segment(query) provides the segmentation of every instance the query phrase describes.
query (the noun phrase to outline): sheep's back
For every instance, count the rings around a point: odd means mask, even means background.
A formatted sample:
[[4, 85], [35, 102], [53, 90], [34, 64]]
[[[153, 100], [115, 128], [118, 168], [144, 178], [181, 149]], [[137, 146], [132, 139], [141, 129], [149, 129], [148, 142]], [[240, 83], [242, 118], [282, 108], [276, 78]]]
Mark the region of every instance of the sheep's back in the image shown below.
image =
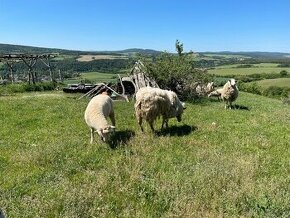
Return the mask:
[[88, 125], [96, 128], [97, 125], [100, 128], [107, 127], [108, 123], [106, 119], [113, 110], [113, 105], [112, 100], [109, 96], [105, 95], [98, 95], [93, 98], [92, 98], [87, 107], [85, 111], [85, 120]]

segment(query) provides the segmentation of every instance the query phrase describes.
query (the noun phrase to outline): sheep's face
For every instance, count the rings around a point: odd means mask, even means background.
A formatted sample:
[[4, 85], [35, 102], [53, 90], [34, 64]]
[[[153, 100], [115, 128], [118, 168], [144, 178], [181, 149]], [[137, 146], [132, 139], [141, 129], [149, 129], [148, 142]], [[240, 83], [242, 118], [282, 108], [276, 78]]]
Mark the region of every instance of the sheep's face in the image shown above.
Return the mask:
[[236, 86], [236, 82], [235, 79], [230, 79], [229, 82], [232, 87], [235, 86]]
[[187, 109], [185, 107], [185, 103], [183, 102], [182, 101], [180, 106], [176, 108], [177, 116], [176, 117], [178, 122], [181, 122], [182, 118], [182, 114], [184, 109]]
[[105, 129], [101, 129], [97, 130], [98, 133], [103, 141], [106, 142], [108, 141], [111, 134], [115, 132], [115, 126], [109, 126], [107, 127], [103, 128]]

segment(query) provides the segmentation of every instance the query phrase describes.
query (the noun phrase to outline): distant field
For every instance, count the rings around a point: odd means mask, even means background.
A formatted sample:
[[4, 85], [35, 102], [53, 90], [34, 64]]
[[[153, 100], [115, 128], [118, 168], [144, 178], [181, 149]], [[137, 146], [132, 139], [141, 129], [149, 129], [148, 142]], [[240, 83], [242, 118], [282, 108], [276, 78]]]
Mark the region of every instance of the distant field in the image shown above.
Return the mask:
[[117, 74], [109, 73], [91, 72], [87, 72], [89, 73], [81, 73], [81, 76], [77, 78], [73, 79], [65, 80], [65, 83], [68, 84], [74, 83], [78, 83], [85, 79], [89, 80], [94, 83], [103, 82], [117, 81], [115, 80], [118, 79], [118, 75]]
[[202, 54], [209, 57], [217, 57], [232, 58], [250, 58], [250, 57], [242, 55], [225, 54], [218, 54], [204, 53], [206, 54]]
[[[253, 67], [258, 68], [256, 67], [261, 68], [277, 68], [278, 64], [274, 63], [261, 63], [259, 64], [251, 64]], [[242, 64], [232, 64], [230, 65], [224, 65], [216, 67], [218, 69], [224, 69], [235, 68], [240, 65]]]
[[83, 62], [87, 62], [95, 60], [102, 60], [111, 59], [109, 60], [116, 59], [125, 59], [129, 58], [125, 56], [111, 55], [81, 55], [78, 59], [77, 57], [77, 61]]
[[267, 88], [271, 86], [284, 87], [290, 87], [290, 78], [279, 78], [277, 79], [267, 79], [255, 82], [258, 84], [258, 85], [264, 88]]
[[210, 74], [221, 75], [223, 76], [235, 74], [238, 75], [247, 75], [254, 74], [259, 73], [257, 74], [266, 73], [268, 74], [273, 73], [280, 73], [280, 71], [285, 70], [289, 72], [290, 72], [290, 68], [285, 68], [277, 67], [277, 64], [271, 63], [263, 63], [261, 64], [254, 64], [253, 67], [247, 68], [235, 68], [239, 65], [230, 65], [220, 66], [215, 69], [209, 70], [209, 72]]

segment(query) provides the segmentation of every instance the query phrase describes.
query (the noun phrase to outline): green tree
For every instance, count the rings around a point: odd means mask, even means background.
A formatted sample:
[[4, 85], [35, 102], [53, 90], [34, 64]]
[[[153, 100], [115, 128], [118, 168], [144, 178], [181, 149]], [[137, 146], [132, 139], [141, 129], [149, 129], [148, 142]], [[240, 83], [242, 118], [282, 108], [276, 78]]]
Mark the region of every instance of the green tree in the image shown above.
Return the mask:
[[176, 50], [179, 56], [182, 56], [183, 48], [183, 43], [180, 43], [179, 39], [178, 41], [177, 39], [175, 44]]
[[147, 73], [156, 81], [161, 88], [165, 89], [169, 89], [174, 91], [178, 94], [181, 99], [185, 100], [194, 98], [198, 97], [195, 92], [195, 84], [205, 82], [209, 80], [209, 76], [205, 70], [195, 69], [193, 63], [193, 58], [191, 53], [181, 55], [183, 50], [183, 45], [177, 40], [176, 44], [176, 48], [178, 48], [179, 54], [178, 56], [170, 53], [164, 52], [157, 56], [154, 61], [145, 59], [143, 61], [147, 69]]

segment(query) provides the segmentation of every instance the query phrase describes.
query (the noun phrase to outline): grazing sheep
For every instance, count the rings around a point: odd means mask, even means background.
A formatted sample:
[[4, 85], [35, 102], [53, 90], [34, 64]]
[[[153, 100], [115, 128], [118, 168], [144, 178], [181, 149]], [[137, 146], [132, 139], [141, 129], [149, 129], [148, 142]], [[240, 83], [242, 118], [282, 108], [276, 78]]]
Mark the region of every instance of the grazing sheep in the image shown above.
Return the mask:
[[205, 96], [214, 90], [214, 83], [212, 82], [210, 82], [206, 84], [198, 84], [195, 89], [196, 92], [198, 96], [202, 97]]
[[[85, 121], [90, 128], [91, 130], [91, 139], [90, 143], [93, 143], [94, 139], [94, 133], [97, 132], [100, 136], [103, 141], [107, 142], [110, 134], [111, 133], [115, 131], [115, 119], [113, 107], [113, 102], [111, 98], [107, 95], [103, 93], [92, 98], [91, 100], [87, 106], [84, 117], [85, 117]], [[107, 117], [111, 117], [110, 118], [112, 125], [108, 125]]]
[[225, 103], [225, 109], [230, 108], [231, 110], [232, 106], [232, 102], [233, 102], [237, 99], [239, 92], [235, 79], [230, 79], [223, 87], [222, 89], [219, 89], [212, 92], [208, 95], [209, 97], [212, 96], [220, 96], [221, 100], [223, 100]]
[[162, 116], [162, 124], [161, 128], [163, 129], [164, 125], [168, 128], [168, 122], [169, 118], [177, 117], [178, 122], [180, 122], [184, 107], [184, 103], [181, 102], [175, 92], [161, 89], [157, 88], [147, 87], [140, 88], [136, 94], [135, 112], [137, 120], [143, 132], [142, 121], [144, 118], [148, 122], [150, 126], [152, 131], [154, 131], [153, 123], [158, 117]]
[[209, 93], [208, 96], [209, 97], [217, 97], [219, 101], [220, 99], [221, 101], [221, 94], [223, 89], [221, 88], [216, 90], [215, 90]]

